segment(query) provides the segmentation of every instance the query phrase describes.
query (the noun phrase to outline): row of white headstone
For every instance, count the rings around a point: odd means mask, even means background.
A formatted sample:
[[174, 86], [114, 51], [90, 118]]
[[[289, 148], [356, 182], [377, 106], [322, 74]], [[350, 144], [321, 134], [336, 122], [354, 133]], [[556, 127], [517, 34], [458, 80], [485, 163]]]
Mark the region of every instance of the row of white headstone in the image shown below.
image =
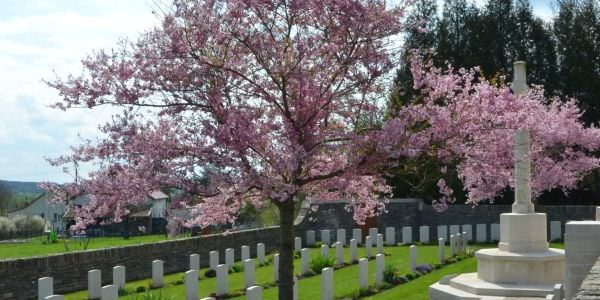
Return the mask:
[[[365, 258], [358, 259], [358, 242], [355, 238], [350, 240], [351, 263], [359, 263], [360, 274], [359, 283], [360, 287], [366, 287], [368, 270], [367, 263], [373, 252], [373, 240], [375, 241], [377, 254], [375, 255], [377, 263], [377, 282], [383, 281], [384, 256], [383, 251], [384, 239], [383, 234], [377, 234], [375, 239], [368, 235], [365, 240]], [[94, 299], [111, 300], [118, 299], [118, 291], [125, 288], [125, 266], [114, 266], [113, 271], [113, 285], [101, 286], [101, 270], [96, 269], [88, 271], [88, 299]], [[219, 264], [219, 254], [216, 250], [209, 253], [209, 268], [216, 271], [217, 283], [216, 295], [220, 296], [228, 293], [228, 274], [234, 263], [234, 249], [228, 247], [226, 251], [225, 264]], [[244, 280], [248, 299], [261, 299], [262, 288], [255, 285], [255, 267], [254, 260], [250, 258], [250, 247], [242, 246], [241, 251], [244, 273]], [[199, 288], [198, 280], [200, 265], [200, 255], [192, 254], [189, 259], [189, 268], [184, 277], [186, 293], [186, 299], [198, 299]], [[61, 295], [53, 295], [53, 277], [45, 277], [38, 280], [38, 298], [55, 300], [63, 299]], [[451, 257], [467, 248], [467, 231], [461, 234], [451, 235], [450, 242], [450, 251]], [[153, 260], [152, 265], [152, 287], [163, 287], [164, 265], [163, 260]], [[308, 248], [300, 248], [301, 264], [300, 272], [304, 275], [310, 272], [310, 253]], [[328, 288], [333, 284], [332, 268], [323, 269], [323, 295], [330, 295], [333, 290]], [[335, 250], [335, 264], [340, 265], [345, 265], [344, 250], [343, 242], [336, 242], [334, 246]], [[410, 248], [410, 269], [415, 270], [417, 259], [417, 247], [413, 244]], [[257, 260], [261, 263], [265, 262], [265, 244], [260, 242], [257, 246]], [[439, 238], [439, 260], [442, 264], [445, 259], [445, 239]], [[274, 281], [278, 282], [279, 254], [274, 254]], [[321, 245], [320, 256], [329, 257], [329, 245]], [[297, 238], [296, 243], [302, 242]]]
[[[472, 224], [456, 225], [443, 225], [437, 226], [437, 237], [447, 240], [450, 235], [455, 235], [462, 232], [466, 232], [467, 241], [486, 242], [492, 242], [499, 241], [500, 237], [500, 224], [494, 223], [490, 225], [490, 234], [488, 240], [487, 228], [487, 224], [476, 224], [474, 232]], [[300, 251], [304, 245], [310, 247], [316, 245], [316, 233], [313, 229], [306, 231], [306, 239], [303, 245], [301, 237], [296, 237], [295, 242], [295, 251]], [[561, 221], [550, 221], [550, 240], [562, 240], [562, 232]], [[396, 229], [393, 227], [385, 227], [385, 245], [396, 245]], [[419, 237], [418, 241], [422, 243], [430, 243], [430, 226], [419, 226]], [[402, 244], [410, 244], [414, 242], [413, 237], [413, 231], [412, 227], [402, 227]], [[320, 230], [321, 244], [332, 245], [331, 233], [331, 230]], [[336, 236], [336, 242], [340, 242], [343, 246], [347, 245], [347, 235], [345, 229], [337, 229]], [[352, 237], [359, 245], [363, 245], [362, 236], [362, 230], [358, 228], [352, 229]], [[368, 236], [375, 237], [379, 235], [378, 228], [370, 228]], [[375, 243], [376, 239], [371, 239], [370, 243]], [[370, 242], [365, 239], [365, 244]], [[473, 234], [475, 231], [475, 241]]]
[[[88, 298], [107, 300], [118, 299], [118, 291], [124, 289], [126, 281], [125, 270], [125, 266], [115, 266], [113, 269], [113, 285], [102, 286], [101, 270], [97, 269], [88, 271]], [[226, 248], [225, 264], [219, 265], [219, 254], [216, 250], [209, 253], [209, 268], [217, 271], [217, 277], [219, 277], [219, 266], [225, 267], [225, 273], [234, 266], [234, 249]], [[38, 300], [49, 299], [55, 300], [62, 299], [63, 295], [54, 295], [54, 286], [52, 277], [43, 277], [38, 280]], [[186, 283], [196, 282], [196, 291], [197, 291], [198, 271], [200, 268], [200, 257], [197, 253], [190, 255], [189, 271], [185, 273], [186, 290], [194, 288]], [[246, 272], [246, 286], [254, 285], [253, 281], [254, 275], [254, 262], [250, 257], [250, 246], [241, 246], [241, 256]], [[155, 259], [152, 263], [152, 287], [158, 288], [163, 286], [164, 270], [164, 261]], [[265, 262], [265, 243], [257, 243], [257, 260], [261, 263]], [[223, 289], [226, 282], [219, 285]], [[278, 263], [278, 256], [275, 262]], [[252, 283], [249, 279], [252, 278]]]

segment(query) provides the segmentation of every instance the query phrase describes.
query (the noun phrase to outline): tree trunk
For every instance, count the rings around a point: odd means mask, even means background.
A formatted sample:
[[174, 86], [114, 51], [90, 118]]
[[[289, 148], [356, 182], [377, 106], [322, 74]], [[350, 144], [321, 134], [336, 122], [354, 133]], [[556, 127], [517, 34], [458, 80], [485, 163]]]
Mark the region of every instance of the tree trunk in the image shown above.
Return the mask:
[[125, 240], [129, 239], [129, 217], [128, 215], [124, 217], [123, 222], [123, 237]]
[[280, 234], [279, 257], [279, 282], [278, 280], [279, 293], [278, 300], [293, 300], [293, 279], [294, 241], [294, 203], [292, 198], [291, 198], [282, 203], [278, 203], [280, 214]]

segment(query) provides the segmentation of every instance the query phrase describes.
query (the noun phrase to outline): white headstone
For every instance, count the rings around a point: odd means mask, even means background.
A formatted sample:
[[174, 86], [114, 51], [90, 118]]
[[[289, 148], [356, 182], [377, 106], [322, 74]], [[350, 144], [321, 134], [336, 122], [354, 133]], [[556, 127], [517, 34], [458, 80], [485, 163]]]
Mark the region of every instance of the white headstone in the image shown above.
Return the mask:
[[279, 254], [275, 254], [273, 258], [274, 266], [274, 282], [278, 282], [279, 274]]
[[410, 271], [415, 270], [417, 263], [417, 246], [415, 245], [411, 245], [410, 248]]
[[365, 241], [365, 256], [368, 258], [372, 257], [371, 256], [371, 250], [372, 246], [371, 236], [366, 236]]
[[117, 290], [123, 290], [125, 289], [126, 279], [126, 270], [125, 266], [117, 266], [113, 267], [113, 283], [117, 288]]
[[333, 269], [331, 268], [326, 268], [322, 269], [322, 279], [321, 292], [322, 296], [321, 299], [324, 300], [332, 300], [334, 299], [333, 278]]
[[64, 296], [62, 295], [49, 295], [51, 296], [46, 296], [46, 297], [42, 299], [44, 300], [64, 300]]
[[233, 268], [233, 267], [235, 263], [235, 258], [234, 249], [232, 248], [227, 248], [225, 251], [225, 263], [229, 269]]
[[244, 261], [250, 259], [250, 247], [245, 245], [241, 247], [241, 260]]
[[118, 291], [115, 285], [106, 285], [101, 288], [101, 295], [100, 299], [103, 300], [117, 300], [118, 298]]
[[355, 228], [354, 230], [353, 228], [353, 233], [352, 238], [356, 240], [357, 244], [360, 245], [362, 244], [362, 230], [359, 228]]
[[329, 257], [329, 246], [327, 244], [323, 244], [322, 246], [321, 244], [321, 256], [325, 257], [325, 258]]
[[152, 286], [155, 287], [161, 287], [163, 286], [163, 282], [164, 270], [163, 272], [164, 266], [164, 262], [161, 260], [156, 260], [152, 261]]
[[462, 226], [462, 232], [465, 237], [467, 240], [468, 241], [472, 241], [473, 239], [473, 234], [472, 225], [470, 224], [465, 224], [463, 225]]
[[229, 268], [227, 264], [218, 264], [217, 267], [216, 273], [217, 277], [217, 288], [216, 295], [219, 296], [224, 295], [228, 293], [228, 274]]
[[260, 286], [251, 286], [253, 287], [249, 287], [246, 291], [246, 299], [249, 300], [262, 300], [262, 292], [263, 288]]
[[306, 232], [306, 240], [307, 246], [314, 246], [316, 241], [315, 236], [315, 231], [313, 230], [309, 230], [307, 231]]
[[92, 270], [88, 271], [88, 298], [91, 299], [100, 299], [101, 297], [102, 282], [101, 279], [101, 270], [97, 269]]
[[216, 268], [219, 263], [219, 255], [218, 251], [210, 251], [209, 256], [209, 268], [216, 271]]
[[596, 217], [595, 220], [598, 221], [600, 221], [600, 207], [596, 207], [596, 215], [595, 213]]
[[562, 240], [562, 236], [561, 223], [560, 221], [551, 221], [550, 224], [550, 237], [551, 241], [557, 241]]
[[450, 238], [450, 244], [449, 242], [450, 248], [450, 257], [454, 257], [456, 254], [456, 240], [455, 235], [451, 235]]
[[456, 253], [461, 253], [462, 251], [462, 243], [463, 239], [462, 234], [459, 233], [455, 235], [455, 247]]
[[260, 264], [265, 263], [265, 244], [263, 243], [258, 243], [257, 246], [257, 259]]
[[383, 254], [377, 254], [376, 257], [376, 282], [377, 286], [382, 284], [384, 279], [385, 259], [385, 255]]
[[403, 227], [402, 230], [402, 243], [405, 244], [410, 244], [413, 242], [412, 233], [412, 227]]
[[329, 245], [331, 244], [330, 236], [331, 238], [330, 230], [321, 230], [321, 240], [322, 244]]
[[339, 241], [335, 243], [336, 253], [336, 264], [339, 265], [343, 265], [344, 263], [344, 251], [343, 244]]
[[191, 254], [189, 258], [190, 262], [189, 270], [199, 270], [200, 268], [200, 256], [197, 254]]
[[462, 237], [461, 245], [463, 253], [464, 252], [466, 252], [468, 244], [468, 241], [469, 243], [470, 239], [468, 239], [468, 235], [469, 236], [467, 232], [463, 232]]
[[359, 261], [359, 288], [364, 288], [368, 287], [368, 259], [366, 258], [361, 258]]
[[500, 239], [500, 224], [498, 223], [492, 223], [490, 227], [490, 238], [491, 242], [498, 242]]
[[456, 234], [460, 233], [460, 226], [458, 225], [450, 225], [450, 234], [452, 235], [456, 235]]
[[388, 246], [392, 246], [396, 245], [395, 234], [395, 228], [393, 227], [386, 227], [385, 232], [385, 237], [386, 243]]
[[302, 247], [302, 239], [300, 237], [296, 237], [294, 240], [294, 250], [297, 252], [301, 251]]
[[377, 238], [376, 242], [377, 248], [377, 253], [383, 253], [384, 251], [384, 238], [383, 234], [377, 234]]
[[306, 274], [310, 272], [310, 257], [309, 250], [310, 249], [305, 248], [301, 249], [301, 274]]
[[438, 241], [438, 253], [439, 263], [442, 264], [444, 263], [445, 259], [445, 241], [443, 238], [439, 238]]
[[346, 245], [346, 233], [345, 229], [338, 229], [337, 232], [337, 242], [341, 242], [343, 247], [344, 246]]
[[243, 261], [244, 271], [244, 277], [245, 287], [249, 287], [255, 285], [255, 267], [254, 260], [250, 259], [247, 259]]
[[350, 242], [350, 246], [351, 262], [354, 263], [358, 260], [357, 242], [355, 239], [351, 239]]
[[199, 293], [198, 274], [198, 270], [194, 269], [186, 272], [185, 272], [184, 276], [186, 295], [186, 300], [195, 300], [199, 299]]
[[428, 244], [430, 241], [429, 232], [429, 226], [420, 226], [419, 230], [420, 236], [420, 242], [426, 244]]
[[488, 242], [487, 241], [487, 225], [485, 224], [477, 224], [476, 227], [476, 241], [480, 243]]
[[299, 299], [298, 294], [298, 277], [294, 276], [293, 279], [293, 300], [297, 300]]
[[369, 236], [371, 236], [372, 247], [375, 244], [377, 235], [378, 233], [378, 229], [376, 228], [369, 228]]
[[437, 235], [438, 239], [441, 238], [445, 239], [443, 240], [448, 240], [448, 226], [446, 225], [441, 225], [437, 226]]
[[51, 277], [43, 277], [38, 279], [38, 300], [42, 300], [49, 296], [53, 295], [54, 294], [53, 287], [53, 278]]

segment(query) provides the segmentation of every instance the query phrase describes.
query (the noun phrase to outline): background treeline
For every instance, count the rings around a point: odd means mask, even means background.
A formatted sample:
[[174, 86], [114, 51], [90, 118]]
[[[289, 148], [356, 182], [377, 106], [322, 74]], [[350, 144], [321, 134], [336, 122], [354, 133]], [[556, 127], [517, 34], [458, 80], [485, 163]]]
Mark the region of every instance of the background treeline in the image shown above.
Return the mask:
[[[440, 8], [435, 0], [419, 0], [408, 18], [417, 26], [408, 32], [405, 38], [406, 49], [432, 49], [431, 59], [438, 66], [449, 64], [458, 67], [480, 66], [482, 74], [493, 82], [511, 81], [512, 63], [518, 60], [527, 61], [528, 83], [545, 85], [547, 96], [576, 97], [585, 111], [583, 119], [587, 124], [598, 124], [600, 117], [600, 5], [599, 0], [564, 0], [548, 1], [547, 5], [552, 5], [555, 13], [551, 20], [545, 20], [535, 15], [530, 0], [489, 0], [482, 6], [478, 6], [471, 1], [463, 0], [445, 0]], [[439, 162], [430, 158], [403, 161], [395, 171], [396, 176], [388, 178], [394, 187], [394, 197], [418, 197], [430, 200], [439, 197], [436, 181], [443, 175], [454, 189], [459, 203], [466, 199], [455, 173], [441, 174]], [[539, 204], [600, 204], [600, 173], [596, 172], [586, 177], [579, 188], [564, 194], [560, 191], [549, 191], [538, 198]], [[409, 62], [405, 61], [398, 69], [388, 105], [388, 114], [393, 115], [397, 109], [408, 102], [419, 98], [412, 89], [412, 79]], [[494, 200], [494, 203], [513, 203], [512, 192], [508, 192]], [[420, 30], [416, 27], [424, 27], [426, 31]], [[408, 51], [404, 57], [409, 57]]]

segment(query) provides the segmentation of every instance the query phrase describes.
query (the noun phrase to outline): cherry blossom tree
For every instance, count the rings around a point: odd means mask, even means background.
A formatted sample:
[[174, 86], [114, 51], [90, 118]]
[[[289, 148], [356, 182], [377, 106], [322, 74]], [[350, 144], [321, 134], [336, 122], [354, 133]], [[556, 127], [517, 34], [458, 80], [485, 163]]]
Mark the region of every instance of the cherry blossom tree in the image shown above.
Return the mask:
[[192, 208], [193, 220], [174, 220], [183, 226], [234, 223], [238, 209], [249, 203], [258, 207], [265, 201], [273, 202], [280, 210], [280, 250], [279, 299], [292, 299], [293, 273], [294, 203], [301, 200], [351, 199], [349, 206], [358, 222], [385, 210], [380, 195], [390, 191], [379, 171], [382, 160], [375, 158], [377, 128], [364, 125], [366, 120], [381, 108], [376, 103], [385, 95], [387, 79], [397, 60], [394, 39], [404, 28], [404, 13], [409, 3], [402, 2], [391, 8], [382, 0], [339, 1], [335, 0], [304, 1], [264, 0], [175, 0], [170, 8], [164, 10], [161, 25], [144, 34], [136, 41], [123, 41], [120, 48], [111, 52], [101, 50], [83, 60], [83, 74], [49, 82], [64, 98], [54, 106], [64, 110], [81, 107], [90, 108], [108, 105], [122, 108], [122, 112], [101, 128], [103, 135], [98, 141], [90, 140], [74, 148], [72, 154], [51, 160], [52, 164], [66, 166], [72, 163], [93, 163], [96, 168], [85, 179], [61, 186], [46, 184], [45, 188], [59, 195], [89, 194], [90, 204], [79, 209], [76, 228], [82, 228], [100, 219], [119, 223], [133, 206], [140, 205], [152, 190], [174, 186], [184, 191], [172, 204], [173, 208]]
[[[419, 94], [411, 104], [400, 109], [396, 117], [387, 122], [380, 136], [380, 151], [389, 153], [390, 157], [400, 158], [405, 154], [397, 151], [406, 149], [403, 140], [396, 137], [413, 135], [413, 145], [421, 152], [417, 155], [439, 159], [444, 165], [440, 174], [447, 173], [448, 168], [454, 168], [468, 195], [467, 204], [476, 204], [486, 200], [491, 201], [504, 190], [514, 188], [514, 134], [517, 129], [528, 129], [532, 134], [532, 190], [534, 197], [547, 190], [560, 189], [566, 192], [574, 187], [583, 176], [600, 166], [600, 161], [595, 154], [600, 148], [600, 130], [594, 126], [586, 128], [580, 120], [582, 113], [575, 99], [561, 100], [555, 97], [547, 100], [542, 86], [534, 86], [524, 95], [515, 95], [506, 83], [492, 84], [481, 75], [478, 68], [468, 69], [440, 68], [434, 67], [416, 53], [412, 60], [412, 71], [414, 79], [414, 88]], [[447, 186], [444, 178], [440, 178], [438, 182], [441, 197], [432, 203], [440, 210], [444, 210], [453, 200], [453, 191]]]

